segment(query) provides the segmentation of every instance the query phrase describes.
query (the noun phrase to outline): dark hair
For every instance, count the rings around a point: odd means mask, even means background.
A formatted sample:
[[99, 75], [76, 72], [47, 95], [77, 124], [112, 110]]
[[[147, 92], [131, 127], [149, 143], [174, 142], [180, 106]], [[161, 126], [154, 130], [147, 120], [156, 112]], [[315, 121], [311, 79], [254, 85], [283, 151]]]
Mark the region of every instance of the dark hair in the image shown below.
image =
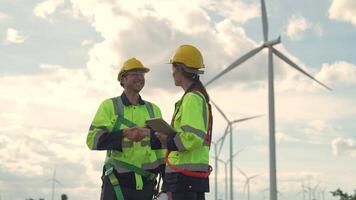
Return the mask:
[[197, 91], [201, 92], [204, 96], [208, 104], [210, 102], [210, 98], [206, 90], [206, 89], [200, 80], [200, 78], [198, 74], [187, 72], [181, 67], [179, 68], [183, 71], [183, 76], [187, 78], [192, 81], [193, 81], [194, 85], [192, 89], [196, 91]]
[[209, 148], [210, 148], [212, 136], [213, 120], [211, 104], [208, 102], [210, 102], [210, 98], [206, 90], [206, 89], [200, 80], [200, 78], [198, 74], [186, 72], [182, 67], [179, 68], [183, 71], [183, 76], [194, 82], [193, 83], [192, 90], [201, 92], [204, 96], [206, 100], [206, 102], [208, 106], [208, 127], [207, 134], [204, 140], [209, 144]]

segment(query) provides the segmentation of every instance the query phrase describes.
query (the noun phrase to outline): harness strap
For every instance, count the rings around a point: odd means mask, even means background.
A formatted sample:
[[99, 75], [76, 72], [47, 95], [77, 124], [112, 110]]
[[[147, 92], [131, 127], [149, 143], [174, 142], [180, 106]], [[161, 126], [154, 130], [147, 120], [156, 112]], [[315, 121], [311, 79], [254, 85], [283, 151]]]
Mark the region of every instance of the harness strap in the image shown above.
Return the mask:
[[106, 164], [105, 167], [105, 169], [108, 169], [105, 172], [105, 176], [107, 176], [109, 180], [112, 185], [115, 192], [116, 198], [118, 200], [124, 200], [124, 199], [121, 188], [119, 184], [119, 181], [113, 172], [114, 168], [112, 165], [108, 164]]

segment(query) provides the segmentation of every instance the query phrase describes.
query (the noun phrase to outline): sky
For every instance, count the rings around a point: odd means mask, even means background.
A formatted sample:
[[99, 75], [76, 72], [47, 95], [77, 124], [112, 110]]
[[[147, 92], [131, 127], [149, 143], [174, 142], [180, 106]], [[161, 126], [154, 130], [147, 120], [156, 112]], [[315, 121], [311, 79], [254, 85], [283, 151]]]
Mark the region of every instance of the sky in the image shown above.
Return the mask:
[[[180, 1], [134, 0], [128, 1], [105, 0], [0, 0], [0, 200], [23, 200], [28, 197], [51, 199], [51, 178], [56, 168], [56, 179], [61, 183], [56, 186], [55, 199], [60, 199], [60, 194], [66, 193], [70, 199], [100, 199], [101, 175], [105, 152], [90, 151], [85, 144], [88, 129], [101, 100], [122, 94], [122, 89], [116, 80], [118, 69], [125, 60], [132, 57], [140, 59], [151, 70], [146, 76], [146, 85], [141, 94], [144, 99], [156, 103], [161, 109], [164, 118], [169, 121], [172, 115], [174, 103], [183, 95], [182, 89], [174, 86], [171, 76], [171, 66], [165, 64], [178, 46], [182, 44], [193, 44], [201, 50], [206, 67], [202, 80], [207, 82], [239, 57], [262, 43], [260, 0], [200, 0]], [[315, 189], [316, 198], [321, 199], [323, 193], [327, 200], [333, 199], [328, 192], [339, 188], [351, 193], [356, 187], [356, 54], [354, 48], [356, 40], [356, 2], [352, 0], [266, 0], [269, 25], [269, 36], [271, 40], [281, 36], [282, 42], [275, 47], [320, 81], [331, 87], [332, 91], [327, 90], [304, 76], [278, 58], [274, 57], [276, 115], [277, 167], [279, 198], [291, 200], [303, 199], [302, 185]], [[236, 199], [247, 199], [244, 190], [245, 178], [237, 167], [249, 176], [259, 175], [250, 181], [251, 199], [267, 199], [269, 185], [267, 91], [267, 50], [263, 51], [207, 87], [212, 100], [221, 108], [230, 120], [262, 114], [262, 117], [233, 125], [234, 152], [242, 150], [234, 160], [234, 192]], [[223, 134], [226, 123], [214, 108], [214, 123], [213, 140], [217, 141]], [[222, 163], [218, 170], [218, 197], [225, 199], [225, 173]], [[219, 158], [225, 162], [228, 158], [228, 143], [226, 140]], [[207, 194], [207, 199], [214, 199], [214, 175], [210, 176], [211, 193]], [[214, 156], [214, 148], [209, 153]]]

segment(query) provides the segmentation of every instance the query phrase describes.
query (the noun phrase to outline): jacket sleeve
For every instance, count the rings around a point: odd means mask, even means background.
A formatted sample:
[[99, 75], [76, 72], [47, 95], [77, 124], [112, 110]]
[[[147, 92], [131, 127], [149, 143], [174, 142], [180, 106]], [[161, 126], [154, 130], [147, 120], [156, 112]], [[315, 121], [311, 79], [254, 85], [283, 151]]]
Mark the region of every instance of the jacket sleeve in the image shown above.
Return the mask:
[[177, 131], [176, 135], [172, 138], [174, 143], [172, 146], [172, 142], [169, 138], [167, 149], [174, 150], [176, 149], [181, 152], [186, 151], [190, 151], [199, 147], [205, 145], [205, 139], [207, 132], [206, 124], [207, 120], [206, 104], [204, 99], [198, 95], [192, 93], [188, 93], [184, 98], [181, 107], [181, 115], [176, 117], [180, 117], [180, 126], [176, 127]]
[[94, 150], [113, 150], [122, 151], [122, 147], [123, 131], [121, 130], [113, 132], [112, 131], [115, 121], [115, 115], [111, 99], [106, 99], [108, 100], [103, 101], [99, 107], [97, 111], [89, 129], [86, 142], [89, 149]]

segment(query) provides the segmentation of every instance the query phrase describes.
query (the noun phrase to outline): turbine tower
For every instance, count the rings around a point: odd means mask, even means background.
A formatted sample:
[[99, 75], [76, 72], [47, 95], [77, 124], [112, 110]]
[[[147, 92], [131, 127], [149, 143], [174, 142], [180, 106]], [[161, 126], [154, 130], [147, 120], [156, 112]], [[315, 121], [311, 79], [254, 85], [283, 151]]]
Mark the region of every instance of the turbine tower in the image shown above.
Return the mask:
[[263, 31], [263, 43], [258, 47], [250, 51], [235, 61], [213, 78], [204, 85], [207, 86], [222, 76], [246, 61], [247, 60], [255, 55], [263, 49], [268, 47], [268, 94], [269, 128], [269, 165], [270, 187], [270, 200], [277, 200], [277, 188], [276, 165], [275, 135], [275, 112], [274, 91], [273, 54], [275, 55], [300, 72], [324, 87], [330, 90], [332, 89], [330, 88], [316, 79], [305, 71], [286, 56], [272, 46], [281, 43], [281, 39], [279, 36], [277, 39], [271, 40], [268, 39], [268, 28], [267, 13], [265, 4], [265, 0], [261, 0], [262, 25]]

